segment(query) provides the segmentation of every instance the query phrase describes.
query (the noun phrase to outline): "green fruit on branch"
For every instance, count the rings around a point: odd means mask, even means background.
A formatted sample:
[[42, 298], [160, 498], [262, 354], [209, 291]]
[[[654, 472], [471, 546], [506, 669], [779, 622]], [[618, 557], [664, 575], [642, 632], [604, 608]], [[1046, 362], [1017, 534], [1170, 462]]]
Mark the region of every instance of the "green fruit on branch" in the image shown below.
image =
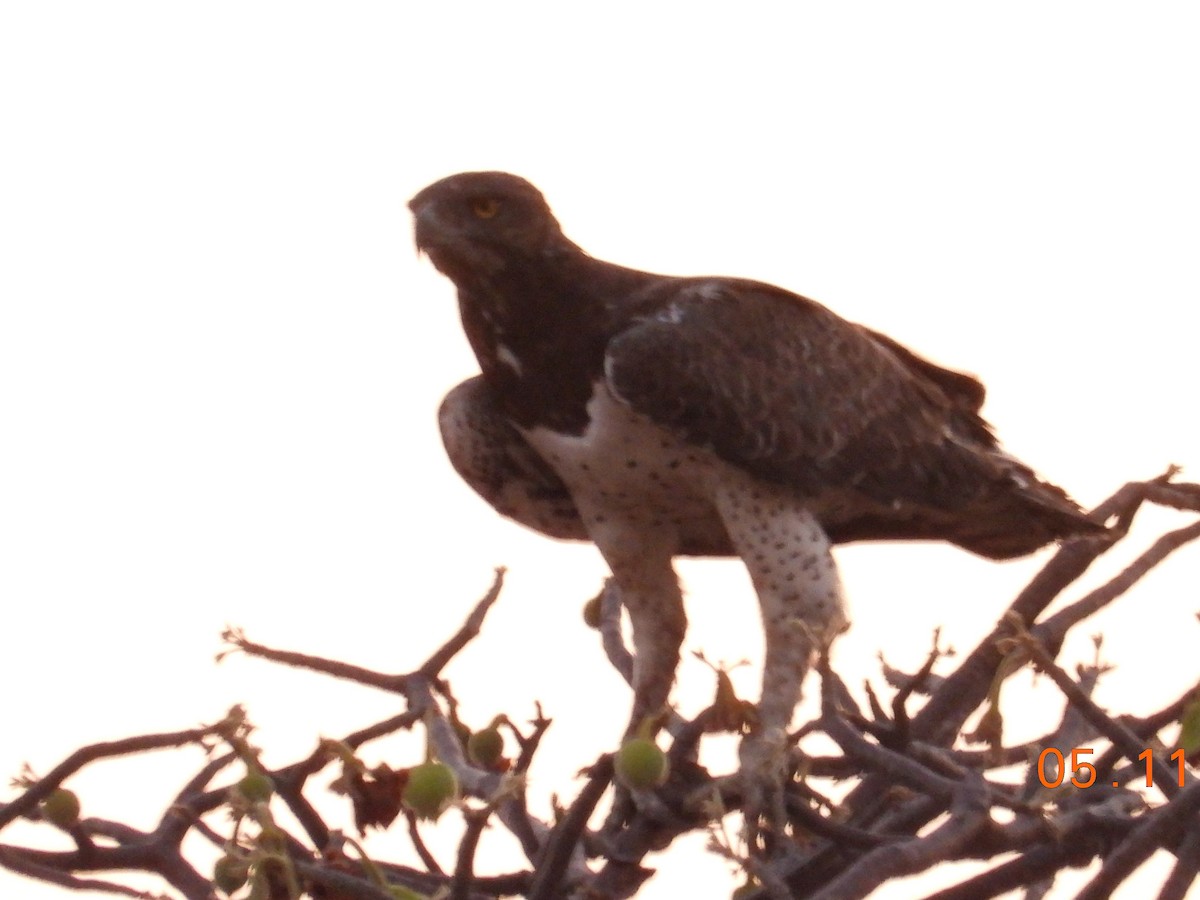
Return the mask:
[[585, 624], [589, 627], [595, 629], [599, 629], [602, 621], [601, 607], [604, 594], [601, 593], [587, 601], [583, 608], [582, 614]]
[[238, 782], [237, 789], [245, 799], [252, 803], [265, 802], [270, 799], [275, 789], [274, 783], [270, 777], [259, 771], [251, 771]]
[[436, 819], [458, 797], [458, 781], [452, 769], [442, 763], [430, 761], [409, 769], [408, 778], [401, 797], [404, 806], [421, 818]]
[[616, 775], [622, 784], [632, 789], [648, 789], [656, 787], [664, 783], [668, 775], [668, 762], [665, 754], [651, 739], [644, 737], [633, 737], [626, 741], [617, 753], [614, 763]]
[[51, 792], [42, 803], [40, 808], [43, 818], [61, 829], [67, 829], [76, 824], [79, 819], [81, 808], [80, 802], [77, 796], [73, 791], [60, 787]]
[[495, 767], [502, 757], [504, 748], [504, 739], [497, 726], [493, 724], [472, 734], [467, 742], [467, 753], [470, 760], [478, 766], [488, 769]]
[[225, 854], [214, 864], [213, 884], [223, 892], [227, 894], [232, 894], [241, 888], [247, 881], [249, 874], [249, 863], [245, 858], [232, 854]]

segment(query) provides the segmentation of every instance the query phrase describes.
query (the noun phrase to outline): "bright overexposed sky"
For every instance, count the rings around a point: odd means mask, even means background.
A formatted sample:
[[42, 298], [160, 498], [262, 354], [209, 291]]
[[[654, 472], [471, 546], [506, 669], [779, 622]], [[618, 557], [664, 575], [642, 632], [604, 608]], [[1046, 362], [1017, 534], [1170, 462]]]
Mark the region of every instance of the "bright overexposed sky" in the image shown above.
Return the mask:
[[[339, 735], [395, 712], [393, 699], [236, 657], [214, 666], [220, 628], [233, 622], [261, 641], [399, 672], [417, 663], [454, 628], [504, 563], [510, 580], [480, 639], [449, 670], [467, 718], [480, 725], [499, 712], [527, 720], [537, 699], [555, 719], [531, 778], [536, 810], [547, 811], [550, 790], [574, 794], [573, 773], [619, 740], [629, 697], [578, 614], [605, 574], [593, 548], [556, 544], [500, 519], [461, 483], [444, 459], [433, 415], [444, 392], [477, 369], [459, 329], [451, 286], [414, 253], [405, 200], [435, 178], [466, 169], [509, 169], [540, 185], [570, 236], [597, 257], [672, 274], [729, 274], [768, 280], [813, 297], [944, 364], [978, 373], [990, 387], [986, 412], [1009, 449], [1091, 506], [1127, 480], [1154, 476], [1172, 462], [1200, 472], [1200, 427], [1195, 423], [1200, 243], [1200, 13], [1193, 4], [1006, 3], [509, 4], [27, 2], [0, 5], [0, 591], [6, 638], [0, 660], [0, 776], [16, 775], [23, 760], [43, 773], [80, 744], [217, 719], [232, 702], [246, 702], [270, 764], [307, 754], [319, 734]], [[877, 650], [901, 667], [919, 664], [934, 627], [966, 650], [1046, 556], [998, 566], [940, 546], [875, 546], [839, 550], [855, 623], [835, 659], [852, 684], [875, 675]], [[1118, 667], [1099, 694], [1113, 709], [1147, 713], [1194, 680], [1200, 553], [1187, 549], [1095, 624]], [[684, 564], [692, 625], [686, 646], [723, 660], [759, 659], [760, 628], [749, 584], [733, 562]], [[106, 766], [73, 782], [87, 813], [149, 825], [200, 760], [196, 752]], [[643, 897], [723, 896], [729, 868], [693, 841], [665, 859]], [[687, 713], [708, 702], [712, 674], [688, 660], [675, 695]], [[0, 894], [43, 900], [62, 893], [0, 872]], [[483, 862], [513, 869], [512, 845], [484, 843]], [[7, 830], [0, 841], [64, 842], [31, 826]], [[1135, 545], [1177, 520], [1147, 515]], [[398, 741], [377, 752], [399, 766], [415, 745]], [[406, 840], [382, 834], [371, 847], [396, 856]], [[1073, 663], [1091, 655], [1084, 634], [1063, 657]], [[736, 672], [745, 694], [756, 692], [754, 667]]]

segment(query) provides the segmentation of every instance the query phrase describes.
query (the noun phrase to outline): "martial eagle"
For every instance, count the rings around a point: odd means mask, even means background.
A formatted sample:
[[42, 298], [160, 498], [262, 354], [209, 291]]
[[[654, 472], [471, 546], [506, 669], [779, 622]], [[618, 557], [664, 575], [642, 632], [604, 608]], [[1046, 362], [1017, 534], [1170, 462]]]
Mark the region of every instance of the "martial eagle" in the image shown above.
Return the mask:
[[1066, 494], [1002, 451], [980, 412], [985, 390], [975, 378], [938, 367], [877, 332], [844, 320], [817, 302], [767, 284], [727, 277], [669, 277], [594, 260], [565, 236], [540, 191], [521, 178], [497, 171], [456, 174], [428, 186], [411, 200], [417, 246], [456, 285], [463, 326], [482, 370], [446, 395], [439, 421], [449, 458], [460, 475], [499, 512], [549, 536], [594, 541], [611, 569], [631, 621], [635, 650], [633, 723], [666, 704], [687, 622], [673, 560], [677, 555], [740, 556], [750, 572], [762, 609], [767, 644], [759, 717], [765, 729], [786, 729], [814, 650], [846, 626], [846, 612], [831, 544], [864, 539], [941, 539], [995, 560], [1027, 554], [1054, 540], [1100, 530]]

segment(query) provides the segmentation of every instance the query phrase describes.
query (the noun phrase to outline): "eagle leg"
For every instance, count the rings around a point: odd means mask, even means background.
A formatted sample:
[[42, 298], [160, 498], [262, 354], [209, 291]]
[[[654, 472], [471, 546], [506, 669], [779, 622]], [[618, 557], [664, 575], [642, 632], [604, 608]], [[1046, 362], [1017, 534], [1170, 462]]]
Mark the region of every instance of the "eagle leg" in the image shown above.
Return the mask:
[[715, 494], [716, 506], [735, 549], [745, 562], [760, 602], [766, 646], [758, 727], [745, 738], [739, 752], [741, 770], [746, 792], [745, 817], [750, 831], [756, 831], [759, 819], [782, 823], [782, 785], [788, 761], [787, 729], [801, 694], [802, 683], [818, 652], [848, 626], [846, 606], [829, 539], [801, 497], [773, 488], [769, 489], [748, 478], [744, 481], [730, 480]]
[[816, 652], [847, 627], [848, 621], [842, 588], [828, 537], [802, 499], [774, 487], [769, 489], [749, 479], [721, 488], [716, 495], [716, 506], [731, 539], [748, 570], [760, 602], [766, 645], [762, 692], [758, 712], [763, 731], [787, 729], [800, 696], [801, 686]]
[[587, 516], [592, 537], [611, 570], [630, 620], [634, 647], [633, 678], [634, 700], [627, 733], [632, 735], [643, 720], [666, 706], [675, 675], [686, 627], [686, 621], [681, 590], [671, 561], [676, 548], [670, 536], [645, 528], [643, 524], [611, 516]]

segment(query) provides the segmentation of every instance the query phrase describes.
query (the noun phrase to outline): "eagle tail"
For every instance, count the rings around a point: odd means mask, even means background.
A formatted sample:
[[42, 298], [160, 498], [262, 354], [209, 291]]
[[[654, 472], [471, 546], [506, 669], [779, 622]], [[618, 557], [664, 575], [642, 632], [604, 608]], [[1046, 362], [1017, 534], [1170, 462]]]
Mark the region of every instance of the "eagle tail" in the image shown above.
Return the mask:
[[1037, 478], [1030, 469], [1021, 466], [1010, 471], [1008, 480], [982, 498], [973, 514], [960, 518], [962, 526], [950, 540], [965, 549], [990, 559], [1007, 559], [1026, 555], [1054, 541], [1104, 533], [1108, 528], [1084, 511], [1060, 488]]

